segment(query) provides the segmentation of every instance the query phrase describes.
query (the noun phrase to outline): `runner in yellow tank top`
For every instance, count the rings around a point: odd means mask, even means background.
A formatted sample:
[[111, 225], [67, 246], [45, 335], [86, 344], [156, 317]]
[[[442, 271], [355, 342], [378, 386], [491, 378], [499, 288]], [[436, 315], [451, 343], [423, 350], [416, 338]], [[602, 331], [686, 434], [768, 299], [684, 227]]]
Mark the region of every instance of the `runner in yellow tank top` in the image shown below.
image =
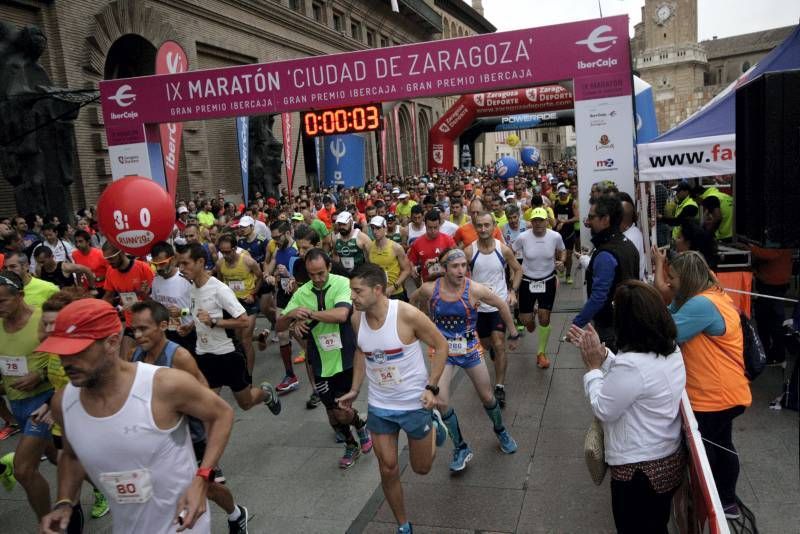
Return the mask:
[[239, 299], [245, 299], [248, 295], [252, 295], [255, 287], [255, 275], [245, 262], [245, 254], [236, 254], [236, 259], [233, 265], [229, 264], [226, 257], [218, 262], [218, 270], [222, 281], [231, 288]]
[[379, 266], [386, 272], [388, 281], [386, 291], [388, 297], [407, 301], [407, 296], [404, 287], [404, 283], [411, 271], [411, 265], [401, 245], [387, 238], [387, 225], [385, 219], [380, 216], [375, 216], [369, 221], [375, 240], [369, 251], [369, 261]]

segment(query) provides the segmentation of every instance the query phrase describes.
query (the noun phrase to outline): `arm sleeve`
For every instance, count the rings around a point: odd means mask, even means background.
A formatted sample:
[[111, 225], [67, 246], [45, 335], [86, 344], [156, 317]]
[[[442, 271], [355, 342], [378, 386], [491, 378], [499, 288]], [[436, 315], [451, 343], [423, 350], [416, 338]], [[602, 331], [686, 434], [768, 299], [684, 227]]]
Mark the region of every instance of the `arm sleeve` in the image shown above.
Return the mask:
[[585, 393], [591, 405], [594, 415], [603, 422], [612, 422], [618, 420], [640, 395], [643, 385], [643, 378], [637, 368], [625, 358], [613, 360], [605, 376], [600, 369], [590, 371], [583, 376]]
[[601, 310], [606, 301], [607, 296], [613, 283], [617, 262], [613, 255], [607, 252], [600, 252], [595, 258], [592, 283], [592, 292], [582, 310], [574, 319], [573, 323], [582, 328]]
[[719, 311], [708, 298], [698, 295], [688, 300], [680, 309], [676, 310], [674, 304], [670, 306], [670, 311], [677, 328], [677, 343], [684, 343], [702, 332], [715, 336], [722, 335], [725, 330], [724, 320]]

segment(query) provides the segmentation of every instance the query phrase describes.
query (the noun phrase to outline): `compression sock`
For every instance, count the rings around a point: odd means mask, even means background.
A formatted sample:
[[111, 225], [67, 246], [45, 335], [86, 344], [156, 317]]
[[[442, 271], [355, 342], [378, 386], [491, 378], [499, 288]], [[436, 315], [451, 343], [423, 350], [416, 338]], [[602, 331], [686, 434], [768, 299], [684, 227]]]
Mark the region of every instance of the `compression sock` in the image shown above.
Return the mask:
[[495, 398], [491, 407], [484, 406], [485, 411], [492, 422], [495, 433], [501, 433], [505, 428], [502, 419], [501, 409], [498, 401]]
[[237, 521], [241, 515], [241, 511], [239, 506], [235, 503], [234, 504], [234, 511], [228, 515], [228, 521], [231, 522]]
[[550, 334], [551, 330], [551, 325], [545, 326], [539, 325], [539, 338], [538, 349], [537, 353], [544, 353], [546, 349]]
[[353, 407], [353, 415], [352, 424], [357, 430], [361, 430], [366, 424], [366, 420], [360, 417], [359, 413]]
[[341, 433], [344, 438], [347, 445], [352, 447], [357, 445], [358, 443], [351, 432], [350, 425], [346, 424], [338, 424], [334, 427], [337, 432]]
[[292, 347], [291, 343], [280, 346], [280, 353], [286, 372], [287, 376], [294, 376], [292, 361]]
[[454, 444], [455, 448], [461, 448], [464, 444], [464, 443], [457, 417], [453, 409], [449, 408], [447, 412], [443, 416], [443, 420], [449, 432]]

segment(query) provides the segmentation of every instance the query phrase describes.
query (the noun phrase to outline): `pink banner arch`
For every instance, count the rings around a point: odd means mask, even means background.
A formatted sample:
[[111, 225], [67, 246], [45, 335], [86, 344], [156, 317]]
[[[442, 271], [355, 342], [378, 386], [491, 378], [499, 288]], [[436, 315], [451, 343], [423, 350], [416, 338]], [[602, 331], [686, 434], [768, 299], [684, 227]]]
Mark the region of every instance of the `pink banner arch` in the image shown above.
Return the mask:
[[428, 167], [431, 173], [451, 170], [453, 163], [453, 144], [459, 137], [473, 122], [477, 118], [522, 113], [571, 109], [574, 105], [573, 93], [560, 85], [548, 85], [504, 91], [469, 94], [461, 96], [452, 107], [445, 112], [429, 131]]

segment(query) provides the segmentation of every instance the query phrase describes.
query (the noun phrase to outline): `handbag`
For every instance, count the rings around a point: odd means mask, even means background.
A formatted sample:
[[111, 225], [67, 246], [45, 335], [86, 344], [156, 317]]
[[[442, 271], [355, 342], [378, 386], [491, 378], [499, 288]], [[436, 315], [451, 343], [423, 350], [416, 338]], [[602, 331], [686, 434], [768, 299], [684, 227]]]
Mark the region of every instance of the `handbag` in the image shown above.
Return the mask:
[[595, 485], [601, 485], [605, 476], [607, 468], [608, 467], [605, 461], [604, 444], [604, 432], [601, 422], [595, 417], [585, 435], [584, 448], [584, 453], [587, 466], [590, 475]]
[[740, 319], [743, 336], [743, 357], [745, 368], [745, 375], [751, 382], [757, 378], [766, 366], [767, 358], [766, 352], [755, 327], [745, 314], [740, 312]]

